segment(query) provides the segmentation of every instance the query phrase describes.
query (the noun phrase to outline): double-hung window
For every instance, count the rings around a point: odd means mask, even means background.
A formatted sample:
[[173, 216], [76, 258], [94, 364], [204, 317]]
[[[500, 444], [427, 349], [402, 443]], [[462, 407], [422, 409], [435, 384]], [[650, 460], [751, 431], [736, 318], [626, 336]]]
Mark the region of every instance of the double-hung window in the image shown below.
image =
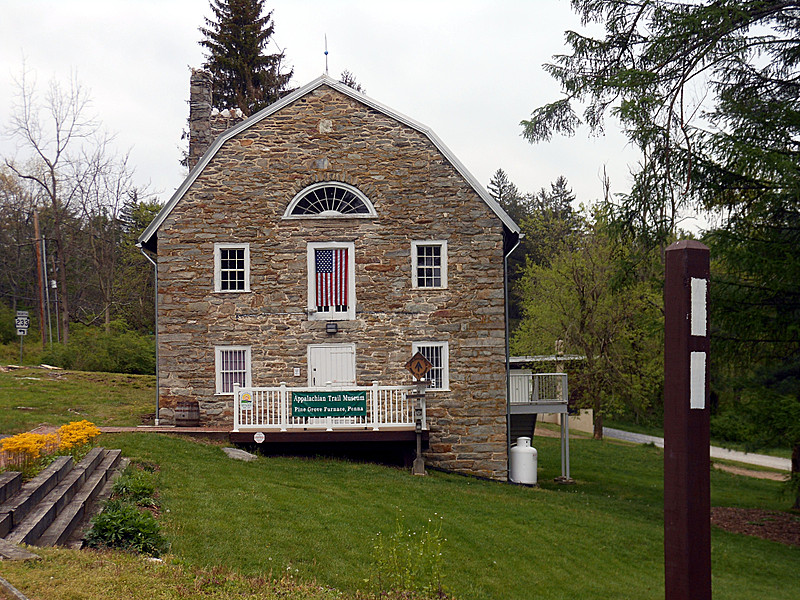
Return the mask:
[[308, 275], [308, 302], [309, 318], [319, 320], [350, 320], [355, 318], [355, 293], [354, 270], [355, 266], [354, 253], [354, 242], [331, 242], [329, 243], [309, 243], [307, 249]]
[[237, 383], [243, 387], [251, 387], [251, 350], [249, 346], [220, 346], [215, 349], [216, 394], [233, 394], [233, 384]]
[[214, 291], [219, 292], [250, 292], [250, 265], [249, 244], [230, 244], [216, 243], [214, 247]]
[[447, 287], [447, 241], [413, 241], [411, 253], [412, 261], [412, 284], [414, 288], [428, 288], [439, 289]]
[[449, 347], [447, 342], [414, 342], [412, 345], [412, 355], [419, 351], [433, 366], [424, 379], [429, 381], [428, 389], [435, 390], [449, 390]]

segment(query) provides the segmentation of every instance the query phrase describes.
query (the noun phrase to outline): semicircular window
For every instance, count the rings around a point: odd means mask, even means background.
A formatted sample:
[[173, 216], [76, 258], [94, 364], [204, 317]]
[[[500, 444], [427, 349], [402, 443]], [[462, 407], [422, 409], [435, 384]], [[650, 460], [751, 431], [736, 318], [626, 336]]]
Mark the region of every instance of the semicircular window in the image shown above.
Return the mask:
[[349, 217], [376, 217], [375, 209], [367, 197], [356, 188], [347, 184], [336, 182], [324, 182], [312, 185], [302, 190], [290, 203], [284, 216], [297, 218], [308, 217]]

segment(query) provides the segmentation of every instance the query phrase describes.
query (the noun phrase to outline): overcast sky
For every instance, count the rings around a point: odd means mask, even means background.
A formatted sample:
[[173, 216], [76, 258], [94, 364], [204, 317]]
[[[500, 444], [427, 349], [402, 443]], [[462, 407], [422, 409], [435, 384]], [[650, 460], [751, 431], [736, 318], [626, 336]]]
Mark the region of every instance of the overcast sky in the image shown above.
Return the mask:
[[[498, 168], [503, 168], [522, 192], [534, 192], [564, 174], [581, 202], [588, 203], [602, 196], [601, 175], [605, 167], [617, 192], [629, 188], [628, 165], [637, 157], [613, 126], [604, 137], [590, 137], [584, 129], [574, 137], [531, 146], [521, 137], [519, 124], [535, 107], [558, 98], [558, 88], [541, 67], [563, 49], [564, 30], [580, 28], [566, 0], [403, 0], [267, 0], [275, 26], [274, 42], [285, 51], [287, 65], [294, 68], [293, 87], [300, 87], [325, 71], [324, 38], [327, 33], [330, 75], [337, 78], [345, 68], [354, 73], [370, 97], [432, 128], [484, 186]], [[186, 126], [190, 67], [201, 67], [203, 58], [198, 28], [211, 13], [208, 0], [3, 0], [0, 27], [0, 126], [5, 132], [23, 59], [42, 92], [52, 78], [66, 84], [72, 72], [91, 93], [93, 111], [112, 134], [119, 152], [128, 152], [138, 180], [166, 202], [187, 173], [179, 164], [182, 146], [181, 133]], [[13, 143], [6, 137], [0, 139], [0, 156], [13, 155]]]

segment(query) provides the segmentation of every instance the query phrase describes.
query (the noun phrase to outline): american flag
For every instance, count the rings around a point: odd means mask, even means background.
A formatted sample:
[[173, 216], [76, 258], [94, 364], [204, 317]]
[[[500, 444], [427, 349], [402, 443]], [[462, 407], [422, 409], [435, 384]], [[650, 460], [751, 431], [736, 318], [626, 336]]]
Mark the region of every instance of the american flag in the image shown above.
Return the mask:
[[347, 249], [325, 249], [316, 251], [315, 257], [316, 267], [316, 302], [318, 310], [322, 311], [334, 306], [336, 310], [346, 310], [348, 299], [348, 262]]

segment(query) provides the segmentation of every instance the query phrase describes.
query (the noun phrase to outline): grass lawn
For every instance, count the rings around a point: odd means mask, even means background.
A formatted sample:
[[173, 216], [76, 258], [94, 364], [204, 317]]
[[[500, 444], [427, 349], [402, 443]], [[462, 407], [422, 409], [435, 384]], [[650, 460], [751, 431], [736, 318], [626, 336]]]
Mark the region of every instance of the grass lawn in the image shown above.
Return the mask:
[[[576, 439], [572, 446], [572, 472], [578, 482], [575, 486], [558, 486], [549, 482], [559, 473], [558, 439], [537, 438], [542, 488], [532, 489], [437, 472], [421, 479], [399, 469], [340, 461], [261, 457], [252, 464], [229, 460], [218, 446], [151, 434], [105, 435], [104, 445], [123, 448], [125, 456], [159, 463], [163, 527], [172, 544], [172, 560], [191, 568], [224, 567], [249, 578], [290, 573], [301, 580], [337, 588], [352, 597], [376, 571], [372, 555], [377, 533], [391, 534], [398, 518], [419, 534], [430, 519], [442, 518], [444, 543], [442, 577], [445, 588], [461, 599], [494, 598], [663, 598], [662, 452], [656, 448]], [[800, 549], [713, 529], [712, 536], [713, 583], [715, 599], [797, 598], [796, 578]], [[712, 472], [712, 505], [754, 507], [780, 510], [788, 505], [788, 498], [779, 496], [779, 483]], [[13, 566], [7, 578], [40, 589], [26, 574], [32, 568]]]
[[0, 373], [0, 434], [11, 434], [29, 430], [41, 424], [58, 426], [73, 421], [87, 419], [101, 426], [131, 426], [140, 424], [140, 415], [154, 412], [155, 402], [155, 376], [133, 375], [56, 370], [26, 367]]
[[[32, 598], [74, 599], [173, 598], [354, 598], [377, 573], [373, 553], [377, 534], [390, 535], [399, 520], [419, 537], [430, 520], [441, 519], [444, 542], [441, 572], [443, 586], [459, 599], [663, 598], [663, 452], [657, 448], [583, 439], [571, 440], [572, 473], [578, 485], [561, 487], [551, 482], [560, 472], [558, 439], [536, 437], [533, 444], [539, 449], [541, 489], [527, 488], [437, 472], [421, 479], [399, 469], [340, 461], [261, 457], [252, 464], [229, 460], [217, 445], [145, 433], [101, 436], [102, 445], [122, 448], [126, 457], [158, 463], [162, 507], [160, 521], [173, 547], [165, 565], [126, 555], [44, 550], [40, 563], [2, 563], [0, 574]], [[153, 377], [24, 369], [0, 374], [0, 433], [15, 433], [45, 422], [56, 425], [85, 417], [101, 425], [138, 424], [140, 414], [153, 412]], [[800, 549], [712, 529], [714, 599], [796, 599]], [[713, 505], [783, 510], [791, 504], [790, 497], [780, 495], [781, 483], [738, 476], [714, 470], [711, 474]]]

